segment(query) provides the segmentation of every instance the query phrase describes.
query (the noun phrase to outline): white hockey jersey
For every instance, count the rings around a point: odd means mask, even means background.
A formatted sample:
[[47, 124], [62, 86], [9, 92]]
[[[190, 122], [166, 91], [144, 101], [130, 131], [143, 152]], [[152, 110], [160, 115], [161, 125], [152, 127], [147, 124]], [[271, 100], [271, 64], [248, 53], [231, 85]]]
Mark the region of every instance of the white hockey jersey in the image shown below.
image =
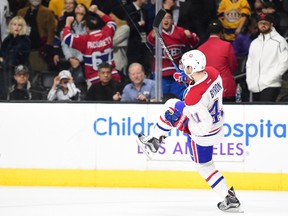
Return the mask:
[[185, 109], [184, 107], [183, 114], [189, 117], [188, 127], [191, 134], [191, 138], [198, 144], [203, 146], [207, 146], [217, 144], [221, 142], [224, 136], [223, 127], [223, 123], [224, 117], [222, 96], [223, 94], [223, 89], [222, 80], [218, 72], [215, 68], [211, 67], [205, 67], [206, 76], [195, 84], [188, 87], [184, 97]]

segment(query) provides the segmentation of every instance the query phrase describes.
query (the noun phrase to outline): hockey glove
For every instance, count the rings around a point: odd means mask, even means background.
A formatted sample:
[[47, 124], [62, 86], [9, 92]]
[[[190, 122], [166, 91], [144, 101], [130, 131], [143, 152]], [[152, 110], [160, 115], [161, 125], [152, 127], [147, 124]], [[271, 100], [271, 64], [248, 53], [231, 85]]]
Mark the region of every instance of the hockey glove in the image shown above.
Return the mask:
[[176, 71], [173, 75], [173, 77], [175, 80], [176, 81], [180, 84], [187, 84], [189, 85], [191, 81], [190, 80], [186, 74], [185, 74], [183, 70], [181, 73], [177, 72]]
[[165, 112], [165, 117], [168, 122], [174, 127], [181, 131], [184, 131], [188, 123], [189, 118], [178, 110], [170, 107], [170, 109]]

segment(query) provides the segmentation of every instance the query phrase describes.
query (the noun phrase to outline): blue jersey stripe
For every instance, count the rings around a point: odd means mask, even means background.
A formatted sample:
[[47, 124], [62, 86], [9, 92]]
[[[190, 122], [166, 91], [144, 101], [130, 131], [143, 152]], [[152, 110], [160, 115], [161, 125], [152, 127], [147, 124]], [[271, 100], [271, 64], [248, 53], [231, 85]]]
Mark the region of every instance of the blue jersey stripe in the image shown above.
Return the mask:
[[72, 44], [71, 45], [72, 38], [72, 34], [70, 33], [68, 34], [67, 35], [64, 39], [65, 44], [67, 44], [70, 48]]
[[85, 64], [91, 64], [92, 66], [92, 57], [91, 56], [87, 57], [88, 56], [83, 56], [83, 57]]

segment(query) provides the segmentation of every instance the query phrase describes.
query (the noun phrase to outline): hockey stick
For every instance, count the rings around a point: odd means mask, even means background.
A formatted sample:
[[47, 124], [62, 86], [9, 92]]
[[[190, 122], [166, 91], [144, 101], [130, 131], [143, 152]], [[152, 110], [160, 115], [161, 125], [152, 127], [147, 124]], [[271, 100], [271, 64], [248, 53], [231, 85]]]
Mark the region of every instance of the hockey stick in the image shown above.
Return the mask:
[[155, 32], [162, 47], [166, 53], [168, 57], [172, 63], [178, 73], [183, 73], [183, 71], [179, 69], [179, 68], [176, 64], [169, 50], [164, 42], [161, 34], [159, 28], [160, 24], [166, 13], [167, 13], [165, 9], [160, 9], [156, 15], [156, 16], [153, 23], [153, 28]]

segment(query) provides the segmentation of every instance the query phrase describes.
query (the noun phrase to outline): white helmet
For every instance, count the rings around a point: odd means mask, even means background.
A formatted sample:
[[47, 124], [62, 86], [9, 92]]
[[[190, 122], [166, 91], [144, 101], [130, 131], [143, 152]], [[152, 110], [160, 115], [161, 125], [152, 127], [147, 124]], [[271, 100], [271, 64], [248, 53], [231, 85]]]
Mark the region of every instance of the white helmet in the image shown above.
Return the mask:
[[206, 65], [206, 58], [204, 54], [201, 51], [197, 50], [192, 50], [183, 54], [181, 60], [183, 67], [184, 72], [186, 73], [186, 69], [188, 66], [192, 67], [192, 74], [188, 74], [191, 75], [195, 72], [199, 72], [204, 70]]

